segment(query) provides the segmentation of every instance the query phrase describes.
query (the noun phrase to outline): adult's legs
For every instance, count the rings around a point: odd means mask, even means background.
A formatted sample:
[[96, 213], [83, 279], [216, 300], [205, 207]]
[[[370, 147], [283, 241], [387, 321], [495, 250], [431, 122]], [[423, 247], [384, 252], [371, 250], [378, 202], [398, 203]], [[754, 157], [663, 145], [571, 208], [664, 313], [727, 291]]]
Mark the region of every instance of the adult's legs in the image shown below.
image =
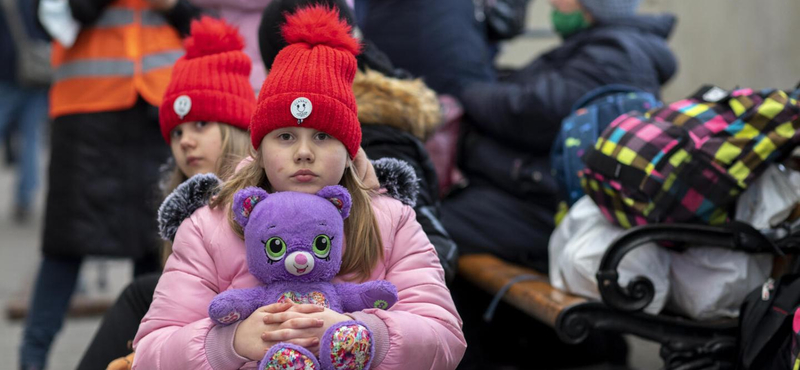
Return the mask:
[[44, 369], [49, 351], [54, 338], [61, 328], [73, 293], [77, 282], [82, 261], [81, 257], [60, 258], [45, 256], [40, 265], [25, 324], [20, 352], [21, 369]]
[[141, 321], [149, 309], [160, 274], [154, 273], [139, 277], [126, 287], [112, 307], [105, 314], [103, 320], [92, 341], [83, 356], [78, 369], [83, 370], [105, 369], [108, 364], [115, 359], [127, 355], [132, 351], [128, 343], [133, 340]]
[[34, 192], [38, 184], [38, 164], [39, 138], [40, 128], [45, 122], [47, 118], [47, 112], [48, 102], [47, 89], [30, 89], [26, 91], [25, 102], [19, 115], [19, 129], [21, 136], [21, 147], [19, 159], [19, 167], [18, 172], [19, 176], [16, 202], [16, 206], [26, 210], [30, 208]]
[[148, 252], [141, 257], [133, 261], [133, 277], [134, 279], [156, 273], [159, 275], [162, 269], [160, 250], [155, 249]]
[[14, 84], [4, 81], [0, 81], [0, 135], [3, 135], [8, 125], [15, 119], [16, 119], [19, 108], [24, 97], [24, 94], [21, 89]]
[[471, 185], [444, 200], [441, 207], [441, 221], [447, 231], [459, 247], [459, 254], [490, 253], [512, 262], [528, 266], [543, 272], [547, 271], [547, 252], [549, 237], [554, 227], [554, 211], [543, 206], [535, 201], [520, 199], [490, 185]]
[[[14, 121], [19, 119], [20, 113], [23, 108], [26, 94], [23, 89], [12, 83], [5, 81], [0, 81], [0, 138], [0, 142], [3, 142], [10, 146], [11, 141], [7, 135], [10, 135], [12, 130], [9, 130], [9, 125]], [[6, 152], [11, 154], [10, 148], [6, 147]], [[20, 196], [19, 191], [16, 196], [18, 201]], [[18, 172], [21, 172], [21, 163]], [[18, 207], [20, 202], [17, 202], [16, 207]], [[17, 211], [15, 207], [15, 218]], [[22, 182], [21, 177], [18, 181]]]

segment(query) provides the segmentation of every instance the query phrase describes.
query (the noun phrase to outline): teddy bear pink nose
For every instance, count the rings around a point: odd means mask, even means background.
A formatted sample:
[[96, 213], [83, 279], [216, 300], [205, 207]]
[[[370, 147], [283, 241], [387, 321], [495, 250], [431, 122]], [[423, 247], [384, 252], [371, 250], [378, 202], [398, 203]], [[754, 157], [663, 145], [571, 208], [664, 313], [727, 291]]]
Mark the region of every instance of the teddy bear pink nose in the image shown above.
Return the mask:
[[308, 261], [306, 256], [304, 255], [306, 254], [297, 254], [295, 258], [295, 262], [298, 264], [303, 265], [307, 264]]

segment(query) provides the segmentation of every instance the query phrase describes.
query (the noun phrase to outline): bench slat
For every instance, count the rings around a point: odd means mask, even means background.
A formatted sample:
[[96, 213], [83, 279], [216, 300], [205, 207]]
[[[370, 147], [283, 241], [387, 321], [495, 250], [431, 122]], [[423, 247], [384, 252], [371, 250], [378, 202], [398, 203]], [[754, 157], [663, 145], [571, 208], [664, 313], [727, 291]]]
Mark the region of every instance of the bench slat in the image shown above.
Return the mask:
[[524, 281], [513, 284], [503, 298], [503, 300], [554, 328], [559, 313], [567, 307], [577, 304], [588, 302], [585, 298], [574, 296], [554, 288], [549, 283], [547, 276], [533, 270], [505, 262], [492, 255], [484, 254], [474, 254], [460, 257], [458, 266], [459, 274], [464, 278], [491, 294], [495, 294], [506, 284], [517, 276], [529, 274], [541, 277], [543, 281]]

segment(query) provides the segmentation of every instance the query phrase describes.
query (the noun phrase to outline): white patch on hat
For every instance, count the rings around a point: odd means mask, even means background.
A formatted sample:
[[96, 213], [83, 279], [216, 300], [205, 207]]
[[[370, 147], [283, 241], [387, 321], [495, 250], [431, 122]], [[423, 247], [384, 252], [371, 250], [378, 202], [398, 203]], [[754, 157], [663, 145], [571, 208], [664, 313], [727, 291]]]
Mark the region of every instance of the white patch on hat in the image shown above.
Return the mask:
[[190, 97], [186, 95], [181, 95], [174, 101], [173, 108], [175, 113], [182, 119], [190, 112], [192, 106], [192, 102]]
[[298, 125], [311, 114], [313, 108], [312, 104], [309, 99], [303, 97], [299, 97], [292, 102], [290, 107], [292, 115], [298, 120]]
[[718, 87], [714, 86], [710, 90], [703, 94], [702, 98], [707, 102], [711, 102], [714, 103], [718, 102], [728, 96], [728, 92]]

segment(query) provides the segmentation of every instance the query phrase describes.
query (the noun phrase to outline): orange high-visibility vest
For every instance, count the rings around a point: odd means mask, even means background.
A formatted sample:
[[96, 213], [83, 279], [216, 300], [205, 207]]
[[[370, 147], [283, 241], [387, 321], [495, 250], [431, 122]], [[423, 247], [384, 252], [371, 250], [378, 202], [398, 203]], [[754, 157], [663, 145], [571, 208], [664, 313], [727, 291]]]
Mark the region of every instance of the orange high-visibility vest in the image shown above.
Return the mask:
[[102, 14], [94, 24], [85, 26], [80, 32], [74, 45], [67, 49], [55, 41], [52, 54], [54, 77], [50, 92], [50, 117], [72, 114], [120, 110], [133, 107], [139, 94], [152, 105], [159, 106], [170, 78], [173, 63], [184, 54], [179, 33], [170, 25], [162, 14], [152, 9], [145, 0], [116, 0], [105, 8]]

